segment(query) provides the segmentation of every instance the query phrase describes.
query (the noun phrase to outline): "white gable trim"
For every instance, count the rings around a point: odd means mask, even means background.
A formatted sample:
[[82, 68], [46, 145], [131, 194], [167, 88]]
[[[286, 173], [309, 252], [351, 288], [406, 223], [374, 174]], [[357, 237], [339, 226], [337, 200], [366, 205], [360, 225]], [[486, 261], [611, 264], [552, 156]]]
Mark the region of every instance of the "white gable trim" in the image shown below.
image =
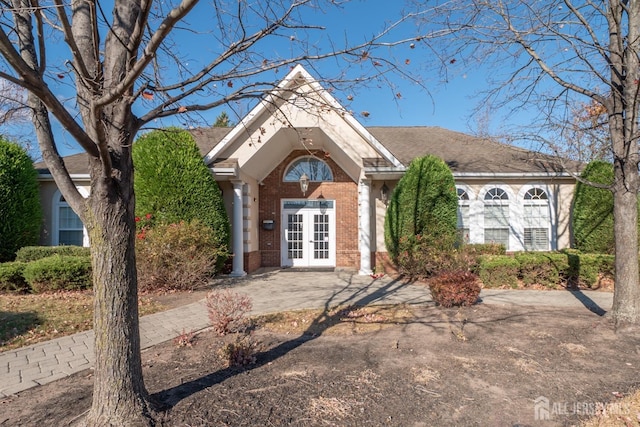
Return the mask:
[[318, 81], [311, 76], [302, 65], [297, 64], [278, 85], [274, 91], [268, 94], [266, 99], [259, 102], [257, 106], [252, 109], [225, 137], [222, 141], [213, 148], [204, 158], [205, 164], [210, 165], [217, 157], [221, 152], [231, 145], [238, 135], [244, 130], [249, 127], [252, 122], [263, 113], [267, 111], [267, 108], [273, 100], [278, 99], [274, 94], [283, 91], [290, 87], [291, 83], [299, 77], [302, 77], [305, 81], [322, 99], [326, 104], [338, 111], [342, 111], [342, 116], [346, 123], [350, 126], [368, 143], [389, 162], [395, 167], [404, 170], [402, 163], [368, 131], [330, 94], [322, 87]]

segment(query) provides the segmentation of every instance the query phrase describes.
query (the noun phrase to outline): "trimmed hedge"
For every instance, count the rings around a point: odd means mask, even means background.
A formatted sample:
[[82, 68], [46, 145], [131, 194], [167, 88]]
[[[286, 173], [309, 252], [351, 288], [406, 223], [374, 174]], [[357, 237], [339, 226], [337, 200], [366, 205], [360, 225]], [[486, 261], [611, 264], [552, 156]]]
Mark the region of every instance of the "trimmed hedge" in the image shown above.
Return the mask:
[[567, 275], [569, 284], [575, 286], [585, 286], [591, 288], [595, 288], [599, 287], [599, 280], [603, 277], [613, 278], [614, 274], [614, 256], [606, 254], [594, 254], [566, 253], [569, 268]]
[[493, 255], [506, 255], [506, 248], [504, 244], [496, 243], [483, 243], [481, 244], [465, 244], [460, 248], [460, 252], [466, 255], [470, 256]]
[[612, 278], [614, 273], [614, 256], [606, 254], [585, 254], [571, 250], [560, 252], [523, 252], [517, 253], [513, 256], [489, 255], [479, 256], [476, 270], [486, 288], [508, 286], [513, 288], [517, 287], [519, 278], [525, 286], [536, 285], [541, 285], [554, 288], [560, 285], [569, 287], [578, 286], [590, 288], [597, 288], [602, 278]]
[[16, 261], [27, 262], [35, 261], [37, 260], [55, 255], [68, 256], [85, 256], [90, 257], [90, 248], [86, 247], [65, 245], [63, 246], [30, 246], [21, 248], [16, 255]]
[[34, 293], [38, 293], [62, 290], [79, 290], [92, 288], [92, 270], [90, 257], [82, 256], [68, 256], [54, 255], [34, 261], [27, 264], [24, 269], [24, 278]]
[[536, 252], [522, 252], [514, 254], [519, 263], [519, 278], [523, 281], [524, 285], [533, 285], [538, 284], [553, 288], [564, 281], [569, 270], [569, 263], [566, 255], [560, 253]]
[[23, 274], [25, 268], [27, 264], [23, 262], [16, 261], [14, 262], [0, 263], [0, 292], [21, 292], [29, 289], [29, 286], [26, 281]]
[[520, 264], [516, 258], [510, 256], [496, 255], [484, 255], [479, 257], [478, 262], [478, 273], [485, 287], [490, 288], [508, 286], [513, 288], [517, 287]]

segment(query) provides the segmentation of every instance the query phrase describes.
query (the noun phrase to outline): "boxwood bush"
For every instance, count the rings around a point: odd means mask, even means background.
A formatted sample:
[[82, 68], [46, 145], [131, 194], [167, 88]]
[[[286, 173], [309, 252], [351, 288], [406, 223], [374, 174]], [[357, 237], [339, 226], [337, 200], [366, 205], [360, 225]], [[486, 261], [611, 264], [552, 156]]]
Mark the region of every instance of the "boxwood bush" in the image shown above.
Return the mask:
[[0, 263], [0, 292], [24, 291], [28, 289], [29, 287], [24, 277], [23, 273], [27, 263], [17, 261], [15, 262]]
[[513, 288], [517, 287], [518, 281], [519, 269], [520, 265], [517, 259], [511, 256], [501, 255], [484, 255], [479, 257], [478, 262], [477, 272], [485, 287], [491, 288], [508, 286]]
[[567, 279], [570, 286], [582, 286], [590, 288], [598, 288], [600, 279], [604, 277], [609, 278], [613, 278], [614, 272], [614, 255], [601, 254], [570, 252], [564, 252], [567, 258], [568, 266]]
[[24, 278], [34, 293], [38, 293], [62, 290], [79, 290], [92, 288], [92, 273], [90, 257], [84, 256], [68, 256], [54, 255], [49, 257], [30, 262], [24, 267]]
[[554, 288], [565, 282], [569, 268], [569, 263], [566, 255], [561, 253], [541, 252], [519, 252], [514, 255], [519, 264], [519, 276], [525, 286], [532, 285], [542, 285], [547, 287]]
[[90, 256], [90, 248], [78, 246], [65, 245], [63, 246], [29, 246], [21, 248], [16, 255], [16, 261], [28, 262], [37, 260], [55, 255], [68, 256]]

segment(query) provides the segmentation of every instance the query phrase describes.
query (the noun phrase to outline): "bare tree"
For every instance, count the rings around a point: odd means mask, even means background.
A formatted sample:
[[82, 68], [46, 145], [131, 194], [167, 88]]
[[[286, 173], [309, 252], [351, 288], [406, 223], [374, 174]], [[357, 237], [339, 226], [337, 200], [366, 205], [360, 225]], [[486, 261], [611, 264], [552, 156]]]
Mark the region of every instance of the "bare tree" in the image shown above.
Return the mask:
[[[135, 225], [131, 145], [139, 128], [156, 119], [202, 111], [239, 100], [258, 99], [282, 77], [276, 73], [301, 62], [311, 65], [323, 59], [344, 60], [337, 69], [359, 68], [361, 74], [351, 82], [345, 72], [326, 84], [363, 82], [369, 79], [387, 79], [390, 71], [404, 73], [391, 59], [378, 54], [405, 40], [389, 41], [389, 35], [397, 23], [384, 26], [378, 34], [361, 43], [350, 45], [344, 38], [339, 47], [325, 39], [323, 47], [314, 45], [314, 33], [322, 34], [323, 28], [303, 21], [310, 11], [333, 7], [343, 2], [312, 0], [253, 2], [216, 0], [196, 13], [206, 15], [207, 28], [196, 29], [187, 19], [199, 5], [197, 0], [154, 1], [150, 0], [72, 0], [41, 3], [37, 0], [1, 0], [0, 52], [4, 61], [0, 77], [26, 90], [34, 126], [42, 156], [65, 199], [82, 220], [90, 236], [94, 282], [95, 379], [92, 406], [86, 418], [87, 425], [147, 425], [153, 422], [154, 410], [142, 380], [138, 319], [136, 267], [134, 249]], [[78, 192], [59, 153], [50, 119], [57, 121], [87, 153], [91, 185], [90, 196], [86, 199]], [[189, 52], [182, 50], [186, 39], [190, 46], [206, 46], [211, 55], [195, 69], [187, 65]], [[287, 57], [267, 56], [265, 42], [285, 43]], [[64, 93], [73, 92], [71, 98], [55, 91], [63, 84]]]
[[[485, 100], [495, 106], [538, 111], [536, 119], [527, 135], [530, 139], [540, 139], [548, 143], [563, 136], [556, 132], [560, 122], [564, 128], [572, 126], [573, 106], [581, 104], [601, 106], [606, 122], [601, 124], [608, 127], [608, 144], [614, 163], [615, 181], [610, 187], [614, 197], [615, 239], [616, 262], [614, 303], [611, 314], [617, 326], [637, 326], [640, 322], [640, 292], [638, 264], [637, 198], [640, 181], [638, 171], [638, 109], [640, 73], [640, 2], [624, 0], [595, 1], [551, 0], [538, 1], [520, 0], [467, 0], [440, 2], [420, 18], [422, 24], [434, 34], [445, 30], [449, 31], [440, 44], [427, 39], [430, 52], [438, 52], [443, 69], [490, 62], [491, 69], [489, 85]], [[415, 1], [416, 7], [424, 7], [425, 1]]]
[[612, 158], [609, 137], [608, 119], [605, 107], [594, 101], [590, 103], [581, 103], [573, 108], [573, 118], [570, 123], [563, 123], [558, 127], [559, 143], [555, 144], [554, 150], [565, 157], [586, 163], [595, 160], [610, 161]]

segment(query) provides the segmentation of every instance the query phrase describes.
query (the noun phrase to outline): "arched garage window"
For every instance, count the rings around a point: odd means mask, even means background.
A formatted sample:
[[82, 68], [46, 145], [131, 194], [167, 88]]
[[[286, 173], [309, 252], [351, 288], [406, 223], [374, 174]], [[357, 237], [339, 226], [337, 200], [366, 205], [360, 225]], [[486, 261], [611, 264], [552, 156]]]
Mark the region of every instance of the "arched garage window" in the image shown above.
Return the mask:
[[524, 207], [524, 216], [523, 220], [524, 230], [524, 244], [525, 250], [532, 251], [544, 251], [549, 250], [549, 218], [550, 214], [549, 209], [549, 198], [545, 190], [535, 187], [528, 190], [524, 195], [523, 205]]
[[309, 156], [299, 158], [291, 163], [286, 170], [283, 180], [286, 182], [298, 182], [300, 178], [305, 173], [311, 182], [333, 181], [333, 175], [329, 166], [323, 161], [314, 157]]
[[502, 244], [509, 250], [509, 197], [507, 193], [503, 188], [495, 187], [488, 190], [484, 197], [484, 243], [497, 243]]
[[[53, 197], [52, 216], [52, 246], [65, 245], [88, 246], [88, 239], [82, 222], [76, 213], [75, 213], [58, 190]], [[81, 193], [85, 193], [83, 190]]]

